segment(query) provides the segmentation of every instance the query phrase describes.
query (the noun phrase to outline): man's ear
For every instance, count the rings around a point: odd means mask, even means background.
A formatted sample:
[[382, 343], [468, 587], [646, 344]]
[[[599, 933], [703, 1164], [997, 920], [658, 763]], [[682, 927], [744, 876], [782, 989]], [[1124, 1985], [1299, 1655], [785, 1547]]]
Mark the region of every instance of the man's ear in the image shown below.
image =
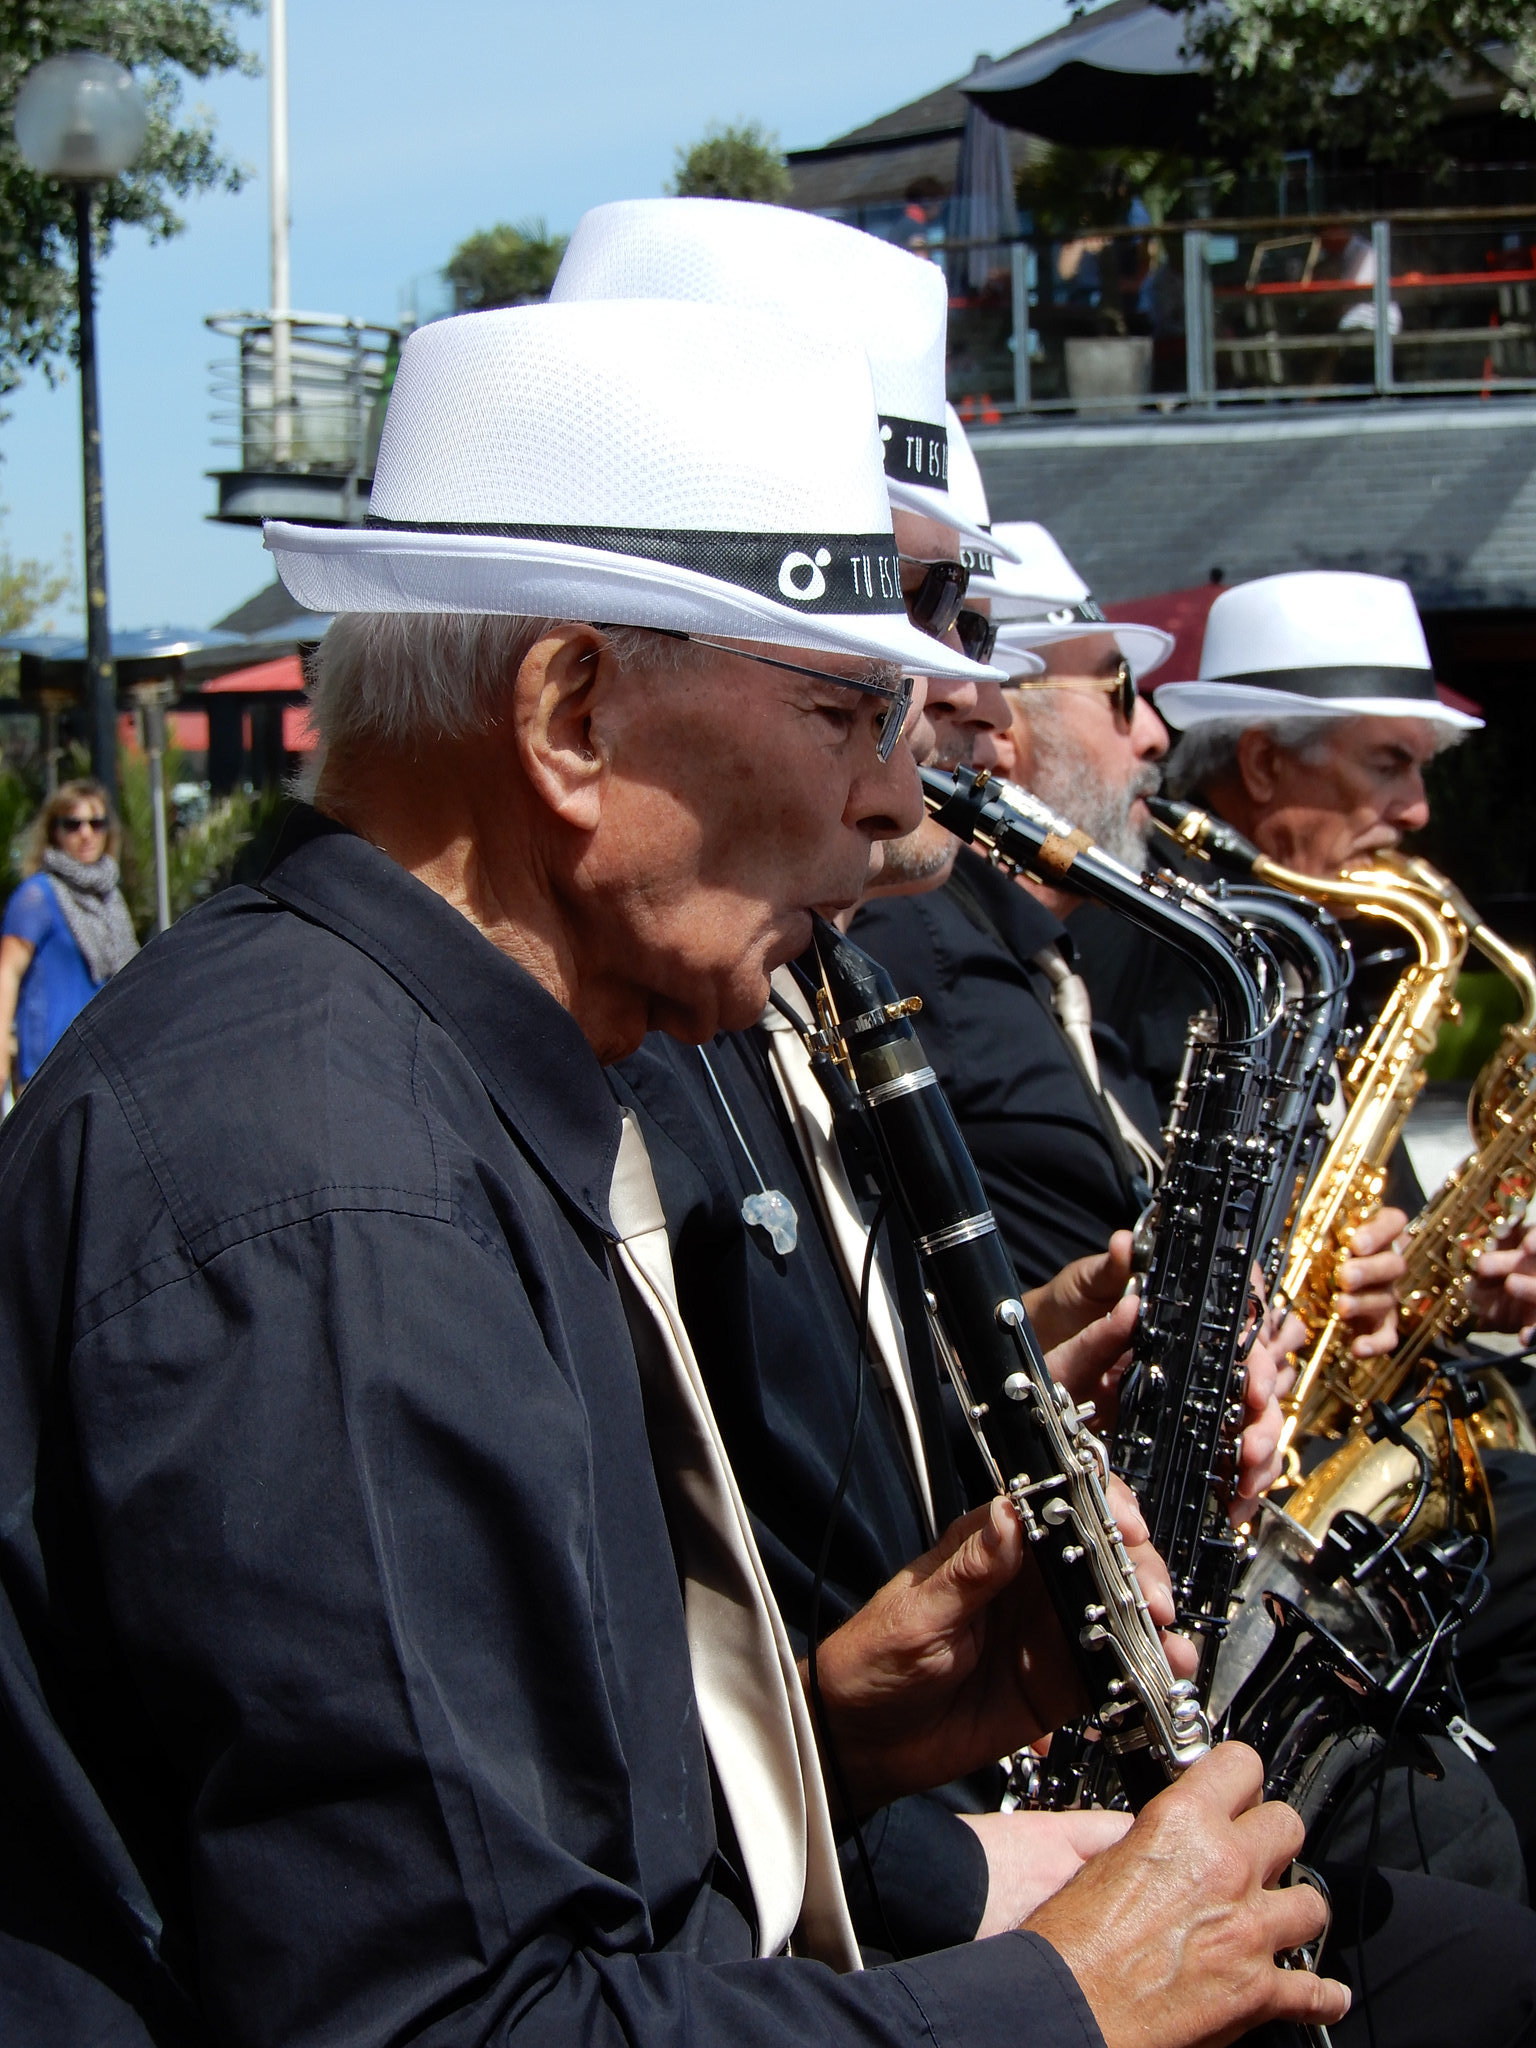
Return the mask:
[[1254, 727], [1243, 732], [1237, 740], [1235, 752], [1236, 765], [1248, 797], [1256, 805], [1265, 805], [1273, 801], [1279, 785], [1282, 753], [1270, 732], [1265, 727]]
[[599, 822], [602, 786], [608, 766], [593, 729], [594, 705], [618, 673], [613, 651], [595, 627], [575, 624], [559, 626], [535, 644], [521, 663], [513, 690], [513, 714], [516, 742], [524, 771], [534, 791], [563, 822], [578, 830], [593, 832]]

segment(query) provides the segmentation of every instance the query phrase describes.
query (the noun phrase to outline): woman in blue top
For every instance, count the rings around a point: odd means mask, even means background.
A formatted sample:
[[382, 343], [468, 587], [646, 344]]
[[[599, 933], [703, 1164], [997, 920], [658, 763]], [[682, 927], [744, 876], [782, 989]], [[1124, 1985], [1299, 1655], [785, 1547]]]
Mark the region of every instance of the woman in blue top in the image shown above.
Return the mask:
[[[31, 830], [26, 864], [27, 877], [7, 903], [0, 940], [0, 1049], [18, 1092], [91, 997], [138, 949], [130, 916], [119, 887], [118, 850], [121, 832], [101, 784], [83, 779], [65, 783], [49, 798]], [[13, 1027], [16, 1051], [11, 1060]]]

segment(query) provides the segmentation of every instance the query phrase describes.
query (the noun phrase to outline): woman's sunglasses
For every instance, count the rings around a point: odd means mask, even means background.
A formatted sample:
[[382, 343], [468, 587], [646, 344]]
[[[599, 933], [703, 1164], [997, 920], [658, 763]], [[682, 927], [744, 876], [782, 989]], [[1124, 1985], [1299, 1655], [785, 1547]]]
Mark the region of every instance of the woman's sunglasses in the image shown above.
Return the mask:
[[87, 817], [65, 818], [58, 820], [56, 830], [67, 835], [88, 829], [99, 833], [107, 830], [108, 820], [105, 815], [93, 815]]
[[1131, 725], [1139, 698], [1139, 691], [1129, 661], [1122, 657], [1113, 676], [1060, 678], [1051, 676], [1014, 678], [1007, 687], [1021, 691], [1084, 691], [1111, 695], [1114, 713], [1128, 729]]

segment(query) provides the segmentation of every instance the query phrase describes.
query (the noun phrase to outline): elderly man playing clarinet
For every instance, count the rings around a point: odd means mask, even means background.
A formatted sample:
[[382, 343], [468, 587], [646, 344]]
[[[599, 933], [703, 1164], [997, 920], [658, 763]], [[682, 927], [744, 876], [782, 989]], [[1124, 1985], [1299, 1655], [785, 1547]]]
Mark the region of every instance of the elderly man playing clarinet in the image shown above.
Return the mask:
[[[1261, 1798], [1258, 1760], [1236, 1746], [1207, 1755], [1020, 1930], [887, 1968], [858, 1969], [802, 1687], [672, 1301], [658, 1201], [644, 1146], [601, 1072], [656, 1026], [696, 1041], [761, 1013], [771, 968], [806, 946], [813, 909], [856, 899], [876, 841], [918, 822], [905, 678], [963, 662], [906, 622], [866, 359], [853, 345], [707, 307], [640, 304], [517, 308], [423, 328], [402, 353], [365, 530], [268, 529], [289, 588], [341, 616], [323, 651], [314, 707], [327, 750], [314, 808], [300, 808], [259, 885], [227, 891], [146, 952], [71, 1030], [7, 1125], [0, 1162], [0, 1351], [5, 1379], [3, 2037], [8, 2044], [703, 2044], [1220, 2044], [1273, 2017], [1337, 2020], [1349, 1994], [1274, 1957], [1322, 1931], [1317, 1894], [1280, 1886], [1301, 1826]], [[826, 1715], [859, 1810], [976, 1767], [1080, 1709], [1078, 1677], [1009, 1512], [994, 1504], [957, 1523], [821, 1648]], [[1171, 1613], [1154, 1558], [1141, 1556], [1153, 1612]]]

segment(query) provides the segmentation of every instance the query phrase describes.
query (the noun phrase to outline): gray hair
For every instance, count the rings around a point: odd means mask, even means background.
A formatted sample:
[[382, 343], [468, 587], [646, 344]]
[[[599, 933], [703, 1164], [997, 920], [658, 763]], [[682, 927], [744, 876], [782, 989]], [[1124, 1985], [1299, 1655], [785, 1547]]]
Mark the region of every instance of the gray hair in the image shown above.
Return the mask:
[[1171, 797], [1184, 798], [1201, 793], [1209, 784], [1236, 770], [1238, 742], [1244, 733], [1261, 725], [1280, 748], [1305, 760], [1319, 748], [1339, 722], [1336, 717], [1300, 715], [1269, 721], [1247, 716], [1208, 720], [1179, 735], [1164, 765], [1164, 788]]
[[[324, 751], [356, 741], [402, 749], [437, 740], [467, 738], [490, 730], [502, 717], [510, 685], [531, 648], [563, 622], [550, 619], [492, 614], [383, 613], [341, 615], [334, 620], [311, 663], [308, 694], [311, 717]], [[674, 673], [694, 658], [694, 650], [683, 640], [641, 628], [605, 627], [604, 632], [622, 667]]]
[[[1344, 719], [1338, 715], [1300, 715], [1267, 720], [1250, 715], [1209, 720], [1178, 736], [1164, 766], [1164, 787], [1168, 794], [1179, 799], [1202, 793], [1211, 783], [1236, 770], [1238, 741], [1245, 732], [1262, 727], [1280, 748], [1305, 762], [1314, 760]], [[1436, 722], [1436, 755], [1460, 743], [1465, 736], [1461, 730]]]

